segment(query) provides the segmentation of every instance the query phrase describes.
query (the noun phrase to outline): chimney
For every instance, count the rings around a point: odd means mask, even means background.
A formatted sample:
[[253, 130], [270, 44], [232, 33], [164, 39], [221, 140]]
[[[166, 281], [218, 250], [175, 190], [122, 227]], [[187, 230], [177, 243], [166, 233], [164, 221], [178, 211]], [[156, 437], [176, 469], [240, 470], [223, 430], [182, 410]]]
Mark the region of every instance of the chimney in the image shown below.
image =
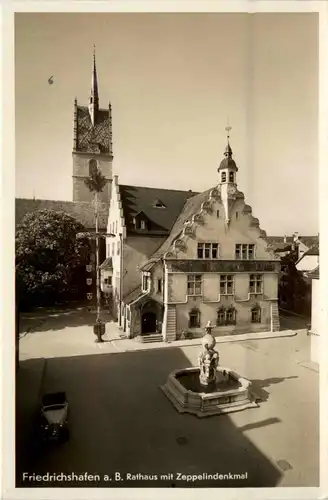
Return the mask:
[[284, 235], [284, 240], [283, 240], [286, 245], [287, 242], [287, 235]]
[[299, 234], [300, 233], [296, 232], [292, 235], [294, 236], [294, 241], [297, 242], [298, 242], [299, 238]]

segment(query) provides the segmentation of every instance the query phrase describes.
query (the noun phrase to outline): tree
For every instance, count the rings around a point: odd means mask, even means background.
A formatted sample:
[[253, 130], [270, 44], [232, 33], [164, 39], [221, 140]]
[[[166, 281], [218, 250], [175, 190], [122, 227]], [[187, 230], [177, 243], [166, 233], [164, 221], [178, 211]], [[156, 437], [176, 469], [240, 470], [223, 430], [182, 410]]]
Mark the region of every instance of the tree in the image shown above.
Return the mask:
[[98, 167], [96, 160], [90, 160], [90, 174], [88, 178], [84, 181], [90, 192], [93, 193], [94, 197], [96, 232], [96, 276], [96, 282], [97, 304], [97, 315], [96, 322], [101, 323], [100, 316], [101, 299], [100, 282], [99, 257], [99, 235], [98, 237], [99, 229], [99, 195], [103, 190], [107, 184], [107, 180], [103, 175]]
[[66, 213], [45, 209], [26, 214], [16, 232], [16, 285], [20, 306], [33, 305], [48, 305], [72, 299], [74, 287], [78, 289], [75, 298], [82, 298], [85, 293], [86, 280], [85, 275], [85, 267], [89, 260], [90, 252], [90, 246], [87, 238], [76, 240], [76, 234], [85, 230], [84, 226]]
[[310, 286], [304, 279], [301, 273], [297, 270], [296, 265], [298, 258], [297, 252], [295, 250], [282, 257], [281, 264], [282, 271], [279, 284], [279, 302], [281, 307], [294, 312], [308, 314], [310, 305], [309, 300]]

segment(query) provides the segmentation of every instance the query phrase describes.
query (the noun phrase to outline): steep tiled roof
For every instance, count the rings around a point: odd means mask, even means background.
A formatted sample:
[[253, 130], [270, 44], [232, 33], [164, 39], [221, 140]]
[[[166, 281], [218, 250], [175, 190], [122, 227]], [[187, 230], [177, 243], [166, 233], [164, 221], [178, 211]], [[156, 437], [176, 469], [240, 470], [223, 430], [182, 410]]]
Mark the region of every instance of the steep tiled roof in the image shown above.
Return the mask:
[[304, 253], [304, 256], [319, 256], [319, 245], [317, 244], [315, 245], [313, 245], [308, 251]]
[[[190, 191], [182, 191], [136, 186], [121, 185], [119, 186], [125, 220], [128, 231], [134, 231], [133, 219], [137, 214], [142, 213], [146, 216], [150, 224], [148, 233], [160, 233], [168, 234], [172, 228], [186, 201], [189, 197], [195, 194]], [[164, 208], [159, 208], [154, 206], [159, 200], [164, 206]]]
[[95, 127], [92, 124], [88, 108], [85, 106], [77, 106], [77, 140], [76, 151], [79, 152], [100, 153], [111, 154], [110, 122], [109, 111], [101, 109], [97, 111]]
[[162, 245], [154, 254], [150, 260], [154, 262], [158, 259], [162, 257], [169, 249], [174, 240], [179, 236], [183, 229], [185, 224], [196, 212], [200, 210], [202, 203], [207, 200], [210, 192], [214, 188], [212, 188], [187, 199], [183, 209], [177, 219], [174, 225], [168, 238]]
[[111, 270], [113, 269], [112, 258], [113, 257], [107, 257], [99, 267], [100, 269], [107, 270]]
[[142, 293], [142, 291], [141, 286], [139, 286], [125, 295], [124, 296], [124, 301], [127, 305], [128, 304], [132, 302], [139, 297]]
[[[39, 200], [16, 198], [15, 209], [15, 222], [17, 226], [26, 214], [38, 210], [47, 209], [57, 211], [63, 211], [74, 218], [81, 223], [88, 229], [93, 229], [95, 226], [95, 222], [94, 209], [92, 203], [84, 202], [61, 201], [49, 200]], [[108, 205], [101, 203], [99, 210], [99, 228], [103, 230], [107, 228], [108, 210]]]
[[[291, 236], [287, 236], [286, 241], [285, 243], [284, 240], [284, 236], [268, 236], [267, 238], [269, 243], [276, 249], [280, 249], [281, 250], [287, 245], [293, 243], [295, 237]], [[318, 243], [319, 238], [317, 237], [319, 236], [299, 236], [299, 240], [303, 243], [309, 248]]]

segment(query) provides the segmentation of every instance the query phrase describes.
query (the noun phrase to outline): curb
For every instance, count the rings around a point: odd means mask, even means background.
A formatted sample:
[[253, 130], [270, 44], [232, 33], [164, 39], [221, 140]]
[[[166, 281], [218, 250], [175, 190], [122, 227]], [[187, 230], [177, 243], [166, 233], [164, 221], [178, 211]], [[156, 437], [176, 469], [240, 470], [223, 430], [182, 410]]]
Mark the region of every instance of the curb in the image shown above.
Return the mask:
[[[175, 341], [168, 343], [169, 342], [153, 343], [140, 343], [132, 339], [118, 339], [120, 340], [130, 340], [134, 342], [134, 346], [131, 348], [124, 346], [120, 350], [119, 346], [115, 347], [122, 352], [130, 352], [142, 350], [156, 350], [165, 348], [184, 347], [201, 345], [201, 336], [200, 338], [189, 340]], [[292, 337], [297, 335], [297, 331], [289, 330], [281, 332], [267, 332], [260, 334], [255, 333], [251, 334], [244, 334], [221, 337], [215, 337], [216, 341], [216, 344], [225, 343], [243, 342], [251, 340], [265, 340], [277, 338], [283, 338]], [[154, 345], [159, 344], [161, 345]]]

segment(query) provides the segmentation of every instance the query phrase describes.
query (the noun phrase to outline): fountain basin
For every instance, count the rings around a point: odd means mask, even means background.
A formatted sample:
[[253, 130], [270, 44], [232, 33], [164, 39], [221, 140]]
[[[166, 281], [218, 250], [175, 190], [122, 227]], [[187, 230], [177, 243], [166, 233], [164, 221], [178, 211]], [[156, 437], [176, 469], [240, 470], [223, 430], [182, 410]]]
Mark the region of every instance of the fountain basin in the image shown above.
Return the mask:
[[192, 367], [173, 371], [169, 376], [165, 384], [161, 389], [177, 410], [181, 413], [190, 413], [200, 417], [230, 413], [258, 406], [251, 391], [251, 382], [229, 369], [220, 366], [217, 369], [215, 386], [204, 387], [199, 383], [199, 375], [200, 371], [198, 367]]

